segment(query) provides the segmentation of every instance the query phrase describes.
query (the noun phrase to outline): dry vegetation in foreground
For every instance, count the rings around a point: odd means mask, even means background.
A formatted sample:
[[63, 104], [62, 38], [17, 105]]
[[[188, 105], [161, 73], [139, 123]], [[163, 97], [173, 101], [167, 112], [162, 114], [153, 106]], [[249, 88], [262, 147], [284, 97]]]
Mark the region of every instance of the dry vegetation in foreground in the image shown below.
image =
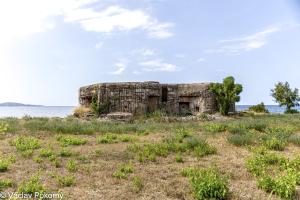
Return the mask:
[[300, 193], [300, 115], [264, 115], [262, 116], [247, 116], [227, 119], [222, 121], [206, 121], [204, 116], [199, 121], [181, 122], [166, 122], [158, 116], [145, 118], [128, 124], [115, 122], [83, 121], [72, 118], [59, 119], [37, 118], [24, 117], [23, 119], [8, 118], [0, 120], [0, 187], [0, 191], [10, 192], [15, 191], [27, 193], [39, 192], [58, 192], [63, 194], [65, 199], [207, 199], [211, 198], [220, 199], [253, 199], [257, 200], [272, 199], [299, 199]]

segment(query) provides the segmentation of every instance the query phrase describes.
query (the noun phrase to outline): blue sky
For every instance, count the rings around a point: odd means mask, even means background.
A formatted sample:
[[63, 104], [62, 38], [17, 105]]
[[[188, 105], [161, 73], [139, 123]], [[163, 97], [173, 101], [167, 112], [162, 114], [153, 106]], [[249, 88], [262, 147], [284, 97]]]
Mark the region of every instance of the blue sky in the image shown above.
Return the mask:
[[300, 87], [300, 3], [295, 0], [229, 0], [223, 1], [213, 0], [42, 0], [2, 0], [0, 6], [0, 102], [11, 101], [36, 104], [53, 105], [78, 105], [78, 87], [99, 82], [156, 80], [162, 82], [218, 82], [228, 75], [233, 75], [244, 87], [240, 104], [255, 104], [263, 101], [267, 104], [274, 104], [270, 95], [270, 90], [277, 81], [288, 81], [292, 87]]

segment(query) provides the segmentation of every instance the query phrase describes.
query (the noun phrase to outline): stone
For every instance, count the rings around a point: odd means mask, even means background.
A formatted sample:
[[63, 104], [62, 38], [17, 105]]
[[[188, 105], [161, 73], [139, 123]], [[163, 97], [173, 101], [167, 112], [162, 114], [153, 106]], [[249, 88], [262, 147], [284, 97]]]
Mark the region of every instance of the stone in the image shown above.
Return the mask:
[[114, 113], [110, 113], [105, 116], [108, 118], [108, 119], [118, 121], [129, 122], [133, 120], [133, 115], [132, 113], [120, 112], [112, 112]]

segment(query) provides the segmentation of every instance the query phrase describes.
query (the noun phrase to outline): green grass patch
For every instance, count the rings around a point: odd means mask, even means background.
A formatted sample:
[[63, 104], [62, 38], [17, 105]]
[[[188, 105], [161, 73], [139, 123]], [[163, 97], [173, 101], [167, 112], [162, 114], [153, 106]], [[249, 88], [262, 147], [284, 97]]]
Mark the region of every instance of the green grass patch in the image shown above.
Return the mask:
[[284, 141], [280, 139], [273, 137], [275, 138], [266, 139], [268, 140], [263, 141], [263, 147], [264, 145], [267, 149], [272, 150], [278, 151], [282, 151], [284, 150], [287, 143]]
[[34, 150], [40, 148], [40, 143], [38, 139], [34, 137], [28, 136], [18, 136], [17, 138], [12, 141], [11, 140], [11, 145], [15, 146], [17, 150], [22, 152], [30, 150]]
[[76, 164], [75, 160], [72, 159], [68, 161], [66, 165], [67, 170], [70, 172], [76, 172], [78, 170], [77, 163]]
[[18, 188], [18, 193], [28, 194], [33, 195], [37, 192], [37, 193], [41, 194], [45, 192], [45, 189], [43, 185], [40, 180], [40, 177], [37, 175], [33, 175], [35, 176], [30, 177], [30, 179], [21, 183]]
[[244, 146], [251, 145], [255, 143], [255, 138], [253, 134], [249, 133], [244, 133], [246, 134], [235, 134], [227, 136], [227, 141], [231, 144], [235, 145], [236, 146]]
[[60, 146], [78, 145], [83, 145], [87, 143], [87, 140], [83, 138], [78, 137], [69, 135], [59, 135], [56, 137], [57, 141], [62, 145]]
[[58, 183], [59, 186], [64, 187], [69, 187], [75, 185], [76, 180], [74, 176], [57, 176], [56, 179]]
[[13, 181], [10, 179], [0, 179], [0, 192], [4, 189], [8, 188], [13, 186]]
[[288, 142], [289, 142], [295, 145], [300, 146], [300, 135], [292, 135], [288, 138]]
[[114, 172], [112, 176], [119, 179], [127, 179], [128, 175], [132, 173], [133, 173], [133, 167], [131, 163], [129, 162], [130, 163], [120, 165], [116, 171]]
[[100, 136], [97, 138], [97, 140], [98, 143], [106, 144], [106, 143], [108, 144], [122, 142], [132, 142], [136, 140], [136, 138], [132, 136], [123, 134], [122, 135], [112, 134], [107, 134]]
[[209, 199], [217, 199], [219, 200], [226, 199], [228, 195], [229, 190], [228, 187], [228, 182], [227, 177], [223, 176], [217, 169], [213, 168], [204, 169], [200, 169], [188, 168], [189, 169], [184, 169], [182, 172], [183, 175], [189, 178], [189, 181], [193, 190], [194, 195], [196, 199], [200, 200]]
[[255, 176], [257, 180], [258, 187], [262, 189], [267, 192], [275, 194], [282, 198], [289, 199], [293, 199], [295, 194], [297, 184], [300, 185], [300, 158], [296, 158], [292, 160], [286, 159], [286, 158], [275, 153], [271, 153], [267, 151], [267, 150], [263, 148], [259, 148], [251, 157], [247, 159], [246, 164], [247, 170]]

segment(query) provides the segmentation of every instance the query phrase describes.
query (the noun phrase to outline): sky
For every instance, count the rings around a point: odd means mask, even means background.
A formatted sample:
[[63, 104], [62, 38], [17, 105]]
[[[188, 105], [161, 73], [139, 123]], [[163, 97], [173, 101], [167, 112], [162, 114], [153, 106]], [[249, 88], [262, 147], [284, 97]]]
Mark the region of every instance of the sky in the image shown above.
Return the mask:
[[244, 88], [239, 104], [256, 104], [262, 102], [266, 104], [275, 104], [270, 95], [270, 89], [279, 81], [288, 81], [292, 87], [300, 87], [300, 0], [229, 0], [223, 1], [215, 0], [44, 0], [0, 0], [0, 103], [7, 101], [57, 106], [78, 105], [78, 87], [101, 82], [130, 81], [159, 81], [163, 83], [220, 82], [227, 76], [234, 76], [237, 82], [242, 84]]

